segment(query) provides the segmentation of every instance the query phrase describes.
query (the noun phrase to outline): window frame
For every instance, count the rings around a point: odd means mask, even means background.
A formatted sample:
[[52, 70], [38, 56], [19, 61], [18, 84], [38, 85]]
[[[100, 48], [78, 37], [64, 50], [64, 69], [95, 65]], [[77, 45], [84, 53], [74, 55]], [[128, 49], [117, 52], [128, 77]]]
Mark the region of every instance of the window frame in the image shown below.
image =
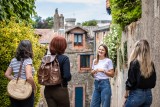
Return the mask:
[[77, 87], [82, 87], [83, 89], [83, 107], [85, 107], [85, 103], [86, 97], [85, 98], [86, 93], [85, 88], [86, 88], [84, 84], [82, 85], [83, 84], [79, 85], [73, 85], [73, 89], [72, 100], [73, 101], [72, 106], [75, 107], [76, 106], [75, 103], [75, 93], [76, 95], [75, 91]]
[[83, 33], [74, 33], [74, 44], [75, 46], [80, 45], [82, 46], [83, 44]]
[[[80, 55], [80, 69], [86, 68], [90, 68], [91, 66], [90, 62], [91, 56], [92, 55], [87, 54], [84, 54]], [[84, 66], [83, 67], [83, 65], [84, 65]]]

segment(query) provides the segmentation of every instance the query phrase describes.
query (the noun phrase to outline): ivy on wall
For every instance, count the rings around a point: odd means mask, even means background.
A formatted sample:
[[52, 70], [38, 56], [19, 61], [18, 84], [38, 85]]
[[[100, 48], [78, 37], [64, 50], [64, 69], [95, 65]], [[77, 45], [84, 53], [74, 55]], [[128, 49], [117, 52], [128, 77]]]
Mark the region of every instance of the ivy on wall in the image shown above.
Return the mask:
[[126, 67], [128, 63], [128, 59], [127, 46], [127, 41], [125, 42], [124, 42], [123, 46], [124, 44], [123, 49], [123, 61], [125, 65], [126, 63]]
[[[112, 60], [114, 65], [114, 67], [116, 67], [117, 61], [117, 52], [121, 44], [120, 45], [121, 40], [122, 30], [124, 30], [125, 26], [126, 26], [133, 22], [138, 20], [141, 16], [142, 11], [141, 8], [141, 0], [110, 0], [111, 11], [112, 17], [112, 25], [111, 25], [109, 34], [105, 36], [104, 41], [105, 45], [106, 43], [109, 49], [109, 56]], [[120, 61], [122, 61], [121, 65], [122, 64], [126, 64], [128, 59], [127, 58], [127, 43], [124, 43], [123, 51], [119, 50], [119, 53], [122, 55]]]
[[111, 4], [112, 18], [112, 23], [118, 24], [124, 29], [125, 26], [128, 25], [133, 22], [138, 20], [141, 16], [142, 11], [141, 8], [141, 0], [110, 0]]
[[120, 25], [114, 24], [113, 23], [110, 27], [110, 33], [109, 31], [108, 35], [106, 35], [104, 39], [104, 43], [108, 46], [109, 56], [109, 58], [111, 58], [113, 62], [114, 66], [115, 67], [116, 67], [117, 59], [117, 49], [119, 48], [121, 40], [122, 29], [121, 29]]
[[121, 45], [123, 46], [119, 47], [120, 48], [116, 51], [118, 51], [119, 59], [118, 58], [119, 62], [118, 61], [119, 64], [120, 69], [128, 68], [127, 67], [128, 62], [127, 64], [128, 60], [127, 47], [127, 41], [126, 41], [122, 44]]

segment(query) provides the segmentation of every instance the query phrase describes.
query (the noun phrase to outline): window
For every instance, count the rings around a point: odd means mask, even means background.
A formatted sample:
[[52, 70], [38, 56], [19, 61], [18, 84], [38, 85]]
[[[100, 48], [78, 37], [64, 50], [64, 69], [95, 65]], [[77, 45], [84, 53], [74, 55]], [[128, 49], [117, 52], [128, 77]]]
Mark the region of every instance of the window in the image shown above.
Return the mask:
[[80, 55], [80, 68], [89, 68], [90, 66], [90, 55]]
[[74, 45], [82, 45], [82, 36], [83, 38], [82, 34], [76, 34], [78, 33], [74, 34]]

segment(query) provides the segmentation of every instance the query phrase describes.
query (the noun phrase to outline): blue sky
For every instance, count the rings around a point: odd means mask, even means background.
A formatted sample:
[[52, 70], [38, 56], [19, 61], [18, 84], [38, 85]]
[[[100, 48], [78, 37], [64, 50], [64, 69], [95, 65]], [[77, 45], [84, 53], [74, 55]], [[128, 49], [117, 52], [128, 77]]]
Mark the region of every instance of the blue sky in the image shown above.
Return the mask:
[[43, 19], [49, 17], [53, 16], [55, 12], [55, 9], [58, 8], [58, 12], [59, 14], [63, 14], [64, 18], [76, 18], [76, 22], [81, 22], [79, 23], [86, 21], [95, 19], [98, 20], [111, 20], [111, 16], [107, 14], [106, 9], [106, 0], [36, 0], [36, 10], [37, 14], [43, 18]]

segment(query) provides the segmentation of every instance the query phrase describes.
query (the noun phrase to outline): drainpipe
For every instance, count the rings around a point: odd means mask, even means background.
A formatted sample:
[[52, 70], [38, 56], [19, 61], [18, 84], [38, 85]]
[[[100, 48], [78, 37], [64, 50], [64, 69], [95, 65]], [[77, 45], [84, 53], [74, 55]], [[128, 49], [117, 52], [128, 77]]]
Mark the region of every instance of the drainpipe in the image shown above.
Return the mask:
[[94, 58], [96, 58], [96, 32], [94, 32]]

